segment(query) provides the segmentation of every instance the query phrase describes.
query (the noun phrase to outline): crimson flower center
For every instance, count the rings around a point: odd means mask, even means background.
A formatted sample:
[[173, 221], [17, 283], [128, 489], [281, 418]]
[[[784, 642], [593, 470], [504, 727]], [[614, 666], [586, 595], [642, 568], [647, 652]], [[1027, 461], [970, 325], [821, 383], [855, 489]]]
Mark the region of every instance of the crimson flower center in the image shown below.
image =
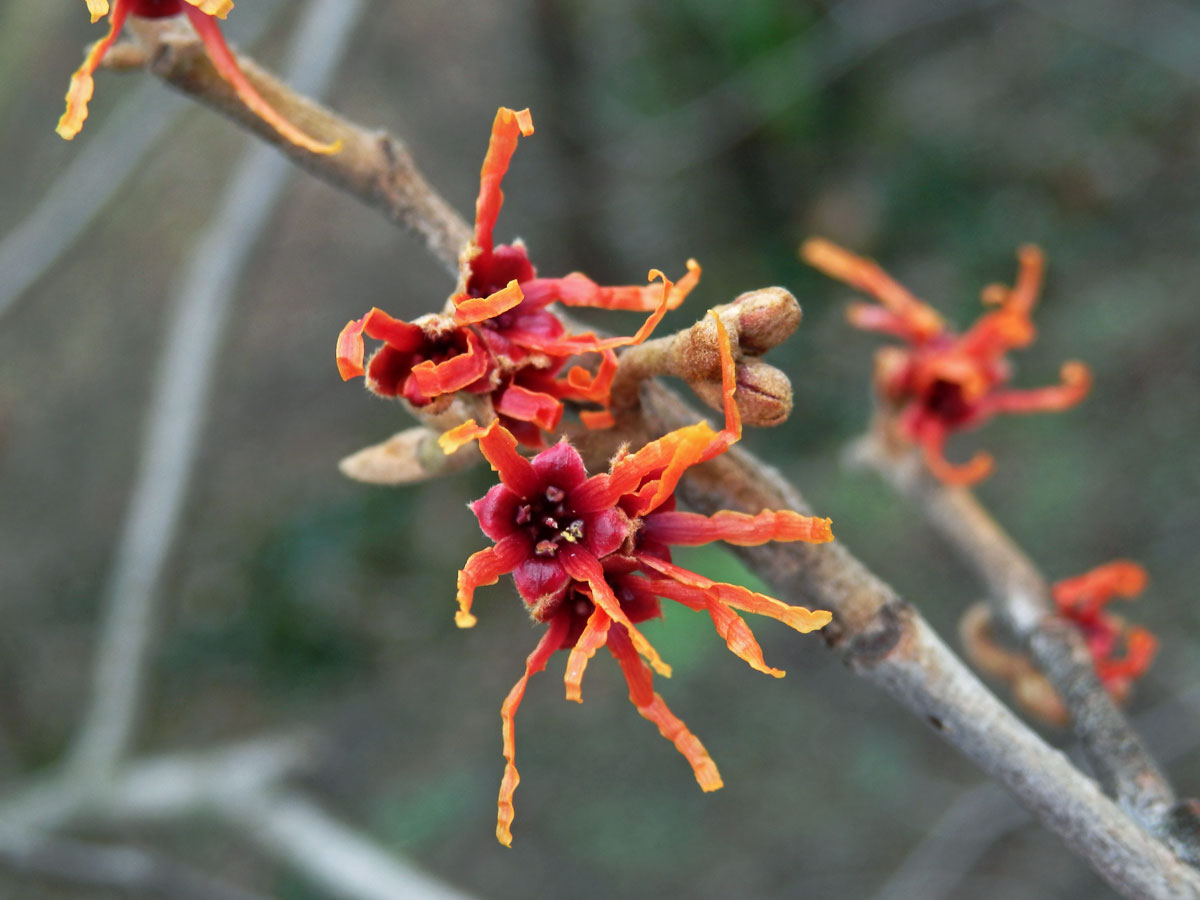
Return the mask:
[[971, 410], [964, 397], [962, 386], [956, 382], [938, 378], [929, 389], [926, 402], [929, 409], [946, 423], [957, 423], [969, 418]]
[[562, 543], [574, 544], [583, 541], [585, 530], [583, 520], [574, 514], [567, 500], [566, 491], [551, 484], [541, 494], [528, 499], [517, 506], [514, 519], [516, 526], [529, 534], [536, 555], [544, 557], [554, 557]]

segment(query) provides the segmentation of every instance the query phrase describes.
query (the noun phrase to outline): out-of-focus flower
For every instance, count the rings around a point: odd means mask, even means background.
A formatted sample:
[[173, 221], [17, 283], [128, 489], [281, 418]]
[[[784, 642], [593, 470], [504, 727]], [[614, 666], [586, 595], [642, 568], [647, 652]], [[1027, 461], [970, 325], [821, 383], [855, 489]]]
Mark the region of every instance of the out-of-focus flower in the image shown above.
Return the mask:
[[128, 16], [156, 19], [185, 14], [202, 41], [215, 68], [233, 87], [242, 102], [290, 142], [314, 153], [335, 153], [340, 145], [319, 142], [297, 128], [270, 105], [245, 76], [224, 39], [216, 20], [225, 18], [234, 5], [232, 0], [113, 0], [110, 10], [109, 0], [86, 0], [93, 24], [108, 15], [109, 31], [103, 38], [91, 47], [79, 69], [73, 74], [66, 97], [66, 109], [57, 126], [57, 134], [70, 141], [80, 131], [88, 113], [88, 104], [94, 92], [93, 74], [118, 36]]
[[[338, 339], [337, 364], [344, 380], [364, 374], [368, 388], [383, 396], [400, 396], [419, 409], [462, 391], [489, 395], [502, 423], [526, 446], [543, 447], [542, 431], [554, 431], [562, 414], [564, 400], [605, 405], [616, 367], [614, 348], [639, 343], [647, 337], [667, 310], [678, 306], [698, 281], [700, 269], [693, 259], [688, 261], [688, 273], [675, 285], [663, 278], [663, 285], [602, 287], [578, 272], [556, 279], [538, 278], [522, 242], [496, 246], [492, 233], [504, 199], [501, 185], [520, 136], [534, 133], [529, 111], [498, 110], [482, 169], [474, 236], [461, 255], [459, 286], [450, 301], [451, 311], [426, 315], [409, 324], [376, 309], [346, 325]], [[602, 339], [591, 333], [570, 334], [560, 319], [547, 307], [552, 303], [652, 313], [635, 336]], [[595, 374], [577, 365], [563, 373], [571, 356], [598, 353], [601, 361]], [[364, 335], [384, 342], [364, 367]], [[597, 424], [604, 418], [595, 414], [584, 421]]]
[[510, 573], [534, 620], [549, 625], [502, 707], [503, 750], [507, 762], [500, 792], [496, 837], [506, 845], [511, 845], [512, 797], [519, 780], [515, 763], [514, 720], [530, 675], [543, 669], [556, 650], [569, 649], [565, 679], [567, 699], [581, 701], [581, 680], [589, 658], [606, 645], [625, 674], [633, 704], [687, 758], [703, 791], [721, 788], [721, 777], [704, 747], [653, 690], [651, 669], [667, 676], [671, 671], [636, 625], [660, 614], [660, 600], [665, 598], [709, 615], [729, 649], [759, 671], [779, 677], [785, 673], [764, 663], [762, 652], [739, 611], [772, 617], [803, 633], [821, 628], [831, 620], [831, 613], [791, 606], [738, 585], [716, 582], [672, 564], [670, 547], [723, 541], [744, 546], [776, 541], [832, 541], [829, 520], [769, 509], [753, 515], [723, 510], [709, 516], [675, 510], [675, 487], [688, 468], [720, 455], [741, 436], [741, 424], [734, 399], [735, 375], [729, 338], [716, 315], [726, 419], [724, 428], [716, 432], [705, 422], [678, 429], [634, 452], [620, 452], [607, 472], [588, 477], [581, 456], [565, 439], [529, 460], [517, 453], [517, 441], [497, 420], [482, 428], [471, 420], [441, 437], [446, 453], [476, 439], [501, 481], [471, 507], [493, 545], [472, 555], [458, 575], [458, 625], [470, 628], [476, 621], [471, 609], [475, 589]]
[[[1057, 582], [1053, 587], [1053, 594], [1060, 615], [1074, 623], [1081, 629], [1093, 658], [1098, 676], [1108, 690], [1120, 701], [1126, 697], [1133, 682], [1146, 672], [1157, 650], [1157, 640], [1147, 628], [1129, 625], [1120, 617], [1105, 612], [1105, 606], [1116, 596], [1132, 598], [1143, 591], [1148, 580], [1145, 570], [1133, 561], [1119, 560], [1098, 567], [1086, 573]], [[1117, 656], [1123, 644], [1123, 654]]]
[[1036, 333], [1030, 316], [1041, 285], [1044, 263], [1040, 249], [1030, 245], [1020, 248], [1018, 277], [1012, 288], [994, 284], [983, 291], [983, 302], [991, 308], [967, 331], [960, 335], [948, 328], [938, 313], [893, 280], [871, 260], [861, 258], [823, 239], [811, 239], [802, 246], [803, 258], [824, 273], [874, 297], [879, 304], [853, 303], [847, 315], [854, 326], [899, 337], [907, 345], [883, 347], [877, 354], [875, 379], [880, 396], [895, 410], [902, 434], [922, 448], [929, 469], [941, 480], [955, 484], [969, 484], [988, 476], [992, 467], [991, 455], [980, 452], [964, 465], [949, 464], [943, 453], [948, 434], [981, 425], [996, 414], [1063, 410], [1080, 402], [1090, 388], [1090, 372], [1081, 362], [1066, 362], [1061, 369], [1061, 384], [1032, 390], [1012, 390], [1004, 387], [1011, 377], [1007, 351], [1030, 345]]

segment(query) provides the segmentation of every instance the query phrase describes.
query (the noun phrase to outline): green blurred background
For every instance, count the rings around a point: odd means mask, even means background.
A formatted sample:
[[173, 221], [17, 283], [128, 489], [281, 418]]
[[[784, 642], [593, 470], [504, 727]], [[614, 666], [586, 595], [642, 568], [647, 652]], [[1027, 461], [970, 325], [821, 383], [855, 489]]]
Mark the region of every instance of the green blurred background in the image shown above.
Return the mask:
[[[975, 317], [983, 284], [1011, 280], [1019, 243], [1039, 242], [1051, 264], [1034, 347], [1016, 356], [1018, 387], [1048, 383], [1066, 358], [1084, 359], [1097, 375], [1093, 396], [1066, 415], [1004, 419], [950, 445], [953, 460], [986, 446], [999, 464], [979, 494], [1053, 579], [1122, 555], [1146, 564], [1153, 584], [1129, 615], [1162, 636], [1160, 656], [1131, 705], [1182, 793], [1200, 795], [1198, 613], [1193, 591], [1200, 527], [1200, 7], [1171, 0], [1038, 2], [676, 2], [372, 3], [329, 101], [350, 118], [401, 135], [433, 183], [468, 213], [496, 106], [532, 106], [537, 135], [520, 143], [496, 237], [524, 236], [543, 275], [582, 269], [602, 283], [639, 282], [651, 265], [677, 274], [690, 255], [705, 267], [701, 286], [661, 331], [751, 288], [781, 283], [798, 295], [806, 315], [800, 334], [771, 357], [795, 379], [796, 411], [788, 424], [745, 441], [788, 472], [846, 543], [948, 636], [981, 589], [914, 514], [870, 475], [844, 470], [838, 456], [867, 422], [873, 337], [853, 332], [842, 318], [849, 291], [801, 265], [795, 251], [804, 236], [820, 233], [872, 257], [961, 326]], [[331, 810], [430, 871], [479, 896], [873, 898], [930, 834], [941, 835], [927, 877], [967, 855], [962, 875], [899, 897], [1104, 897], [1110, 894], [1055, 838], [1032, 824], [980, 838], [1011, 806], [976, 789], [981, 776], [923, 725], [844, 669], [816, 637], [800, 639], [771, 621], [755, 625], [769, 661], [789, 670], [783, 682], [763, 677], [730, 656], [704, 620], [678, 609], [645, 629], [677, 673], [659, 690], [718, 760], [727, 787], [702, 795], [683, 760], [630, 706], [615, 664], [599, 656], [589, 671], [582, 707], [562, 701], [561, 656], [532, 684], [519, 716], [515, 848], [503, 850], [492, 837], [501, 762], [498, 707], [537, 637], [507, 584], [482, 592], [474, 631], [453, 627], [455, 569], [485, 541], [464, 505], [490, 484], [485, 471], [412, 488], [384, 489], [344, 481], [335, 461], [408, 425], [401, 409], [337, 378], [332, 345], [341, 325], [375, 305], [407, 318], [439, 307], [452, 286], [418, 242], [346, 196], [298, 173], [240, 287], [182, 534], [171, 560], [142, 749], [195, 748], [305, 722], [330, 738], [310, 786]], [[210, 112], [189, 108], [75, 245], [0, 323], [0, 779], [10, 784], [60, 757], [84, 704], [100, 594], [128, 498], [171, 286], [247, 138]], [[0, 242], [29, 212], [97, 129], [146, 77], [101, 72], [89, 126], [72, 145], [52, 133], [67, 80], [93, 30], [80, 3], [0, 3]], [[264, 893], [298, 900], [322, 895], [212, 822], [95, 833], [159, 846]], [[299, 4], [283, 1], [254, 54], [274, 66]], [[715, 549], [680, 555], [711, 578], [745, 578], [733, 556]], [[0, 871], [0, 896], [60, 896]], [[981, 806], [947, 835], [943, 813]]]

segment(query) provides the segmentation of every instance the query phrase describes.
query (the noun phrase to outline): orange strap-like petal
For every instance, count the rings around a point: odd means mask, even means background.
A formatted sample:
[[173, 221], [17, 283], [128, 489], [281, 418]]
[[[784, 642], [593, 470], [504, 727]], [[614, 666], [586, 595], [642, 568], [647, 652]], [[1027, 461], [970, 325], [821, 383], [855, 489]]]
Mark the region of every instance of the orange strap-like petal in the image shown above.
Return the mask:
[[315, 154], [329, 154], [339, 152], [342, 141], [328, 143], [319, 141], [309, 136], [281, 115], [258, 91], [241, 70], [234, 55], [226, 43], [215, 18], [195, 6], [188, 5], [185, 11], [191, 23], [204, 44], [209, 56], [220, 75], [230, 83], [243, 103], [288, 142]]
[[718, 635], [724, 639], [728, 649], [756, 670], [777, 678], [785, 675], [785, 671], [766, 665], [762, 650], [746, 622], [730, 607], [717, 600], [704, 590], [669, 579], [646, 579], [647, 588], [656, 595], [676, 601], [694, 610], [708, 612]]
[[478, 323], [496, 317], [520, 304], [524, 298], [522, 291], [516, 280], [510, 280], [506, 287], [486, 297], [478, 298], [462, 295], [453, 298], [455, 323], [461, 326]]
[[633, 624], [623, 610], [611, 587], [607, 582], [604, 571], [598, 560], [587, 551], [577, 546], [562, 546], [558, 556], [567, 574], [577, 581], [586, 583], [590, 588], [593, 602], [597, 607], [601, 607], [614, 622], [624, 626], [638, 651], [649, 661], [654, 670], [665, 677], [671, 676], [671, 668], [661, 658], [655, 649]]
[[186, 2], [197, 8], [201, 12], [209, 16], [214, 16], [220, 19], [225, 19], [234, 6], [233, 0], [186, 0]]
[[94, 24], [109, 13], [109, 4], [108, 0], [86, 0], [86, 4], [88, 8], [92, 23]]
[[586, 666], [597, 650], [606, 642], [612, 620], [600, 606], [595, 606], [569, 655], [564, 680], [567, 700], [582, 702], [581, 683]]
[[671, 741], [689, 763], [701, 788], [706, 792], [721, 788], [723, 783], [715, 763], [697, 737], [669, 709], [661, 697], [652, 689], [652, 674], [639, 657], [625, 630], [619, 626], [611, 629], [607, 645], [619, 664], [629, 686], [630, 698], [640, 714], [658, 727], [661, 735]]
[[529, 540], [524, 534], [511, 534], [492, 546], [479, 551], [471, 555], [457, 576], [457, 596], [458, 610], [455, 616], [456, 625], [461, 628], [472, 628], [478, 621], [471, 611], [474, 592], [478, 587], [495, 584], [501, 576], [510, 573], [529, 553]]
[[496, 420], [483, 427], [477, 425], [474, 420], [470, 420], [440, 436], [438, 442], [444, 453], [450, 454], [472, 440], [478, 440], [482, 452], [505, 485], [521, 498], [532, 498], [538, 491], [542, 483], [530, 461], [518, 453], [516, 438]]
[[1058, 581], [1053, 586], [1053, 595], [1060, 613], [1087, 620], [1095, 617], [1106, 604], [1115, 596], [1131, 598], [1141, 593], [1145, 588], [1148, 578], [1146, 571], [1139, 563], [1128, 560], [1116, 560], [1100, 566], [1080, 575]]
[[741, 546], [755, 546], [774, 541], [803, 541], [811, 543], [823, 543], [833, 540], [830, 519], [803, 515], [790, 510], [777, 511], [765, 510], [755, 515], [723, 510], [710, 516], [680, 511], [655, 512], [645, 518], [643, 532], [647, 537], [665, 544], [696, 546], [719, 540]]
[[750, 590], [742, 586], [712, 581], [698, 574], [646, 554], [638, 554], [636, 558], [643, 568], [655, 571], [681, 584], [699, 589], [720, 602], [736, 609], [772, 618], [802, 633], [808, 633], [822, 628], [832, 620], [832, 613], [822, 610], [809, 610], [803, 607], [790, 606], [774, 598]]
[[511, 384], [503, 390], [494, 402], [496, 413], [519, 421], [531, 422], [543, 431], [552, 432], [556, 430], [563, 413], [563, 405], [555, 398], [545, 393], [529, 390], [517, 384]]
[[[602, 287], [582, 273], [576, 272], [559, 279], [534, 279], [526, 284], [531, 302], [539, 306], [558, 301], [566, 306], [600, 308], [613, 310], [654, 311], [661, 303], [661, 292], [654, 286], [628, 286]], [[686, 264], [687, 273], [669, 289], [667, 308], [672, 310], [680, 306], [699, 281], [701, 269], [695, 259], [689, 259]]]
[[476, 204], [475, 231], [475, 243], [486, 254], [493, 250], [493, 230], [503, 203], [504, 196], [500, 186], [508, 168], [520, 135], [529, 136], [535, 133], [529, 109], [517, 111], [506, 107], [500, 107], [494, 120], [488, 147], [480, 173], [480, 189]]
[[[93, 73], [119, 34], [128, 13], [128, 4], [117, 3], [109, 18], [109, 32], [89, 49], [81, 66], [72, 75], [66, 97], [66, 108], [56, 127], [56, 131], [63, 139], [72, 140], [79, 132], [88, 114], [88, 104], [94, 92]], [[88, 3], [93, 22], [98, 21], [99, 6]], [[103, 10], [107, 13], [107, 2]]]
[[874, 297], [907, 325], [909, 339], [923, 341], [942, 333], [946, 329], [939, 314], [894, 280], [873, 261], [856, 255], [822, 238], [811, 238], [801, 246], [801, 255], [804, 260], [826, 274]]
[[340, 333], [337, 340], [336, 351], [336, 361], [339, 373], [345, 382], [351, 378], [364, 375], [365, 370], [363, 366], [365, 350], [362, 334], [366, 317], [358, 320], [350, 320]]
[[993, 459], [990, 453], [978, 451], [967, 463], [957, 466], [949, 462], [944, 456], [944, 446], [946, 438], [946, 429], [941, 423], [933, 419], [921, 419], [915, 438], [921, 447], [925, 462], [931, 473], [939, 480], [947, 484], [957, 486], [966, 486], [977, 482], [987, 477], [993, 469]]
[[568, 632], [570, 621], [569, 616], [561, 615], [553, 618], [537, 646], [527, 659], [524, 675], [511, 689], [501, 708], [503, 753], [506, 763], [498, 798], [497, 840], [507, 847], [511, 847], [512, 840], [511, 827], [515, 814], [512, 799], [520, 780], [515, 764], [515, 715], [524, 695], [529, 678], [535, 673], [542, 671], [553, 654], [561, 648]]
[[466, 330], [467, 346], [466, 351], [437, 363], [431, 360], [425, 360], [412, 367], [411, 375], [419, 391], [425, 398], [430, 399], [464, 389], [484, 376], [492, 363], [490, 357], [477, 336]]
[[1060, 372], [1061, 384], [1035, 389], [997, 391], [986, 397], [982, 404], [988, 413], [1010, 413], [1055, 412], [1067, 409], [1079, 403], [1085, 398], [1091, 387], [1091, 375], [1087, 365], [1071, 360], [1063, 365]]

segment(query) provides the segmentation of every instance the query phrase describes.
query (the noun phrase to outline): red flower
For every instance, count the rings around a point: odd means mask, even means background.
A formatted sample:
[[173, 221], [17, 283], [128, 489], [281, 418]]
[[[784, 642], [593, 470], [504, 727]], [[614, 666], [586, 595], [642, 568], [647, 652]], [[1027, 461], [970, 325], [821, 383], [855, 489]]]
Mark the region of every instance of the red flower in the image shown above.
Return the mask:
[[185, 14], [204, 44], [216, 70], [232, 85], [242, 102], [290, 142], [314, 153], [329, 153], [338, 151], [339, 144], [326, 144], [314, 140], [284, 118], [264, 99], [241, 71], [234, 56], [225, 42], [214, 18], [224, 19], [233, 7], [233, 0], [113, 0], [111, 11], [109, 0], [86, 0], [93, 24], [106, 15], [109, 19], [109, 32], [89, 50], [82, 65], [73, 75], [66, 97], [66, 110], [60, 119], [56, 131], [62, 137], [70, 141], [80, 131], [88, 113], [87, 107], [94, 90], [93, 74], [119, 34], [127, 16], [155, 19]]
[[991, 455], [981, 452], [960, 467], [947, 462], [942, 448], [949, 433], [979, 426], [996, 414], [1063, 410], [1081, 401], [1090, 387], [1090, 371], [1080, 362], [1068, 362], [1061, 367], [1062, 384], [1033, 390], [1005, 390], [1012, 372], [1005, 356], [1009, 350], [1030, 345], [1036, 333], [1030, 317], [1041, 284], [1044, 262], [1040, 250], [1028, 244], [1018, 254], [1020, 266], [1016, 283], [1011, 289], [996, 284], [984, 290], [983, 303], [996, 308], [984, 314], [966, 333], [960, 335], [947, 328], [939, 314], [895, 282], [873, 262], [854, 255], [822, 239], [811, 239], [801, 248], [804, 258], [821, 271], [875, 297], [880, 305], [852, 303], [847, 315], [856, 327], [892, 335], [904, 340], [908, 346], [881, 348], [876, 359], [876, 383], [882, 395], [898, 412], [899, 424], [905, 437], [921, 446], [929, 469], [942, 481], [964, 485], [984, 478], [992, 469]]
[[[1142, 627], [1128, 625], [1122, 618], [1104, 612], [1104, 607], [1116, 596], [1131, 598], [1144, 591], [1148, 576], [1141, 566], [1130, 561], [1118, 560], [1101, 566], [1081, 575], [1057, 582], [1052, 589], [1060, 615], [1076, 624], [1082, 631], [1093, 657], [1098, 677], [1117, 699], [1124, 699], [1134, 681], [1146, 672], [1157, 650], [1157, 640], [1150, 631]], [[1115, 654], [1123, 642], [1125, 651], [1119, 659]]]
[[[501, 185], [520, 136], [534, 133], [529, 110], [498, 110], [482, 169], [474, 238], [461, 254], [459, 290], [450, 298], [451, 312], [428, 315], [407, 324], [377, 309], [347, 324], [338, 339], [337, 364], [344, 380], [365, 374], [367, 386], [378, 395], [402, 397], [419, 408], [460, 391], [489, 394], [502, 423], [516, 434], [522, 445], [543, 446], [541, 431], [554, 431], [562, 414], [564, 400], [605, 405], [617, 364], [613, 348], [644, 341], [668, 309], [678, 307], [699, 278], [699, 267], [689, 259], [687, 275], [675, 286], [663, 278], [664, 285], [602, 287], [578, 272], [559, 279], [538, 278], [522, 242], [495, 246], [492, 232], [504, 199]], [[634, 337], [602, 339], [591, 333], [571, 334], [547, 306], [551, 303], [652, 312]], [[594, 377], [580, 366], [560, 375], [570, 357], [587, 353], [599, 353], [602, 361]], [[364, 366], [363, 335], [385, 342]], [[651, 280], [662, 275], [652, 271]]]
[[831, 613], [792, 606], [737, 585], [715, 582], [672, 564], [670, 545], [696, 545], [722, 540], [742, 546], [777, 540], [831, 541], [830, 521], [787, 511], [763, 511], [754, 516], [725, 510], [709, 516], [675, 510], [674, 490], [687, 468], [716, 457], [741, 437], [741, 424], [734, 400], [734, 367], [728, 336], [717, 316], [726, 422], [719, 432], [704, 422], [678, 429], [632, 453], [619, 453], [606, 473], [588, 477], [581, 456], [565, 439], [529, 460], [517, 453], [517, 441], [497, 420], [482, 428], [471, 421], [443, 435], [441, 442], [447, 452], [476, 439], [501, 481], [471, 507], [493, 545], [472, 555], [458, 575], [458, 626], [475, 625], [471, 607], [475, 589], [510, 573], [534, 620], [549, 626], [502, 707], [504, 756], [507, 762], [500, 792], [497, 837], [504, 845], [511, 845], [512, 797], [519, 779], [515, 765], [514, 718], [530, 675], [543, 669], [556, 650], [570, 649], [565, 678], [567, 699], [581, 701], [580, 681], [590, 657], [605, 645], [619, 662], [629, 686], [631, 701], [685, 755], [703, 791], [721, 788], [720, 775], [704, 747], [653, 690], [651, 669], [668, 676], [671, 670], [635, 625], [658, 615], [663, 597], [709, 615], [730, 650], [758, 670], [780, 678], [784, 672], [768, 666], [739, 610], [772, 617], [803, 633], [821, 628], [831, 620]]

